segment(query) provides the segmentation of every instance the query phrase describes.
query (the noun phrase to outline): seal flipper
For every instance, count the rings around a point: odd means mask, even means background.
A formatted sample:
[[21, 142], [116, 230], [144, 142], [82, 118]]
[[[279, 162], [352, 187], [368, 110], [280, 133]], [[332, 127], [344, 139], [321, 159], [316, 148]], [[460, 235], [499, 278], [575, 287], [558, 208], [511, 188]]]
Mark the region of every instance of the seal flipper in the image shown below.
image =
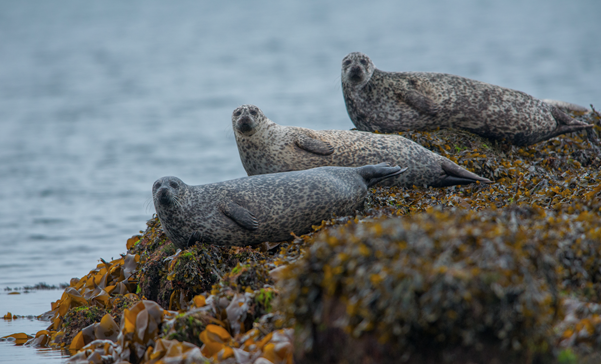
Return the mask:
[[300, 148], [311, 153], [322, 155], [328, 155], [334, 153], [334, 148], [328, 143], [311, 137], [305, 134], [299, 134], [298, 138], [295, 140], [295, 144]]
[[418, 112], [432, 116], [435, 116], [438, 112], [438, 106], [432, 99], [425, 95], [417, 91], [413, 90], [408, 90], [397, 94], [400, 100], [418, 111]]
[[467, 170], [460, 167], [454, 163], [448, 161], [444, 161], [441, 165], [442, 170], [446, 173], [446, 178], [445, 176], [438, 187], [442, 187], [475, 183], [477, 181], [485, 183], [494, 183], [486, 178], [481, 177]]
[[551, 111], [552, 115], [558, 124], [557, 128], [549, 135], [545, 136], [544, 140], [563, 134], [582, 130], [587, 129], [593, 128], [594, 124], [588, 124], [584, 122], [574, 119], [569, 116], [555, 106], [551, 106]]
[[392, 167], [387, 163], [381, 163], [377, 165], [367, 165], [359, 168], [359, 174], [364, 180], [367, 185], [367, 187], [371, 187], [376, 184], [384, 180], [389, 178], [394, 177], [404, 172], [409, 168], [406, 167], [401, 169], [399, 166]]
[[202, 242], [203, 240], [202, 232], [196, 231], [192, 233], [188, 241], [187, 246], [189, 247], [195, 245], [196, 242]]
[[253, 231], [258, 229], [259, 224], [254, 215], [250, 211], [234, 202], [230, 201], [222, 207], [222, 212], [240, 226], [245, 229]]

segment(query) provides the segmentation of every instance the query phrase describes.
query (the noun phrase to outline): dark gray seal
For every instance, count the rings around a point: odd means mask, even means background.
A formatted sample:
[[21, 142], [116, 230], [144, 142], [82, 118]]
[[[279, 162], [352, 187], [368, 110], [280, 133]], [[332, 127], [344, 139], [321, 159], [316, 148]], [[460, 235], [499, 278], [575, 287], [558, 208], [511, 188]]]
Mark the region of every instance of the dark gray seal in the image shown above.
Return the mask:
[[215, 245], [242, 246], [258, 244], [266, 241], [275, 242], [291, 239], [291, 231], [298, 235], [310, 232], [313, 226], [333, 216], [345, 216], [354, 214], [356, 210], [361, 209], [369, 187], [387, 178], [393, 177], [405, 171], [398, 167], [390, 167], [386, 163], [355, 168], [326, 167], [294, 172], [268, 174], [197, 186], [189, 186], [176, 177], [162, 177], [153, 184], [153, 199], [156, 211], [166, 235], [179, 249], [184, 249], [198, 241]]
[[281, 126], [268, 119], [260, 109], [253, 105], [243, 105], [234, 110], [232, 117], [233, 128], [243, 166], [249, 175], [308, 169], [323, 166], [336, 166], [353, 167], [384, 162], [394, 165], [408, 167], [408, 171], [394, 178], [388, 179], [380, 184], [408, 187], [415, 185], [440, 187], [473, 183], [477, 181], [488, 183], [492, 182], [466, 170], [448, 159], [439, 155], [400, 135], [385, 135], [357, 131], [329, 130], [318, 131], [297, 127]]
[[438, 128], [454, 128], [466, 130], [491, 139], [500, 140], [504, 139], [516, 145], [530, 145], [563, 134], [593, 127], [593, 126], [571, 118], [554, 105], [544, 102], [525, 93], [450, 74], [418, 72], [386, 72], [376, 69], [369, 57], [359, 52], [352, 52], [342, 60], [342, 87], [347, 110], [352, 121], [359, 130], [368, 131], [378, 131], [387, 133], [414, 130], [432, 130]]

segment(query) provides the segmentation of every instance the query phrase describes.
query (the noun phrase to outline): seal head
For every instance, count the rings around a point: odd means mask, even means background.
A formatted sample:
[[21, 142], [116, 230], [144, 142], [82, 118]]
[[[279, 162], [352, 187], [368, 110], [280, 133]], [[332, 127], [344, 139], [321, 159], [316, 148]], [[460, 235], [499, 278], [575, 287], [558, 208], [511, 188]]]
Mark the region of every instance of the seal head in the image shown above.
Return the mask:
[[153, 187], [153, 199], [156, 205], [158, 202], [159, 204], [172, 207], [175, 206], [181, 206], [181, 199], [185, 189], [186, 185], [179, 178], [175, 177], [164, 177], [154, 182]]
[[341, 76], [343, 83], [347, 82], [351, 86], [360, 88], [367, 84], [371, 78], [376, 67], [368, 56], [360, 52], [352, 52], [342, 59], [342, 74]]
[[242, 105], [234, 110], [232, 114], [232, 121], [234, 129], [235, 130], [240, 133], [250, 137], [257, 131], [257, 127], [261, 124], [262, 120], [264, 117], [263, 113], [257, 107], [253, 105]]

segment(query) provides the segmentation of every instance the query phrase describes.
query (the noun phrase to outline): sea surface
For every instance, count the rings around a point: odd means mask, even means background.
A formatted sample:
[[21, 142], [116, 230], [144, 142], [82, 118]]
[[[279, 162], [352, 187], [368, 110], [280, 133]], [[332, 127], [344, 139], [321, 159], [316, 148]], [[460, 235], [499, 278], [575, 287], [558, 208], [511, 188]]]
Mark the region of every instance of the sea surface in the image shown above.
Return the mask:
[[[7, 290], [41, 283], [57, 285], [82, 276], [95, 267], [100, 258], [111, 259], [124, 252], [126, 239], [145, 229], [145, 223], [154, 213], [150, 192], [153, 181], [162, 176], [174, 174], [190, 185], [202, 184], [245, 176], [231, 128], [231, 110], [242, 104], [256, 104], [276, 123], [319, 129], [352, 129], [344, 104], [340, 84], [340, 60], [352, 50], [367, 53], [379, 69], [390, 71], [429, 71], [451, 73], [527, 92], [537, 97], [562, 100], [601, 109], [601, 1], [517, 0], [493, 1], [474, 0], [358, 1], [176, 1], [4, 1], [0, 2], [0, 314], [38, 315], [50, 309], [50, 302], [60, 298], [61, 290], [36, 290], [11, 296]], [[19, 347], [0, 341], [0, 362], [54, 363], [67, 360], [59, 352]], [[32, 319], [0, 322], [0, 336], [18, 332], [35, 333], [49, 324]]]

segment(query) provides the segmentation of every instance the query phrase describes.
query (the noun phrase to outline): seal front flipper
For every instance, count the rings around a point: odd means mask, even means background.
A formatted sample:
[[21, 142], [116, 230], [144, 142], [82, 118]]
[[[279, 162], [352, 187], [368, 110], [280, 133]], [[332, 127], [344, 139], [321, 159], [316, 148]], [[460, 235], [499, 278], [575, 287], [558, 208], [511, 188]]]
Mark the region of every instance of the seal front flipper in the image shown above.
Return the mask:
[[311, 153], [322, 155], [328, 155], [334, 153], [334, 148], [328, 143], [311, 137], [305, 134], [299, 134], [296, 139], [295, 143], [298, 147]]
[[481, 177], [469, 171], [464, 169], [453, 163], [445, 161], [441, 165], [442, 169], [446, 175], [443, 179], [439, 187], [444, 187], [448, 186], [466, 184], [470, 184], [479, 181], [485, 183], [493, 183], [489, 179]]
[[187, 245], [188, 247], [191, 246], [195, 245], [196, 242], [203, 242], [203, 237], [201, 232], [197, 231], [196, 231], [192, 233], [188, 241]]
[[375, 165], [368, 165], [358, 168], [360, 176], [363, 178], [368, 188], [386, 179], [394, 177], [404, 172], [409, 168], [401, 168], [398, 166], [391, 167], [388, 163], [382, 163]]
[[255, 217], [250, 211], [234, 202], [230, 201], [225, 204], [222, 208], [222, 212], [240, 226], [245, 229], [253, 231], [258, 229], [259, 225]]
[[432, 99], [425, 95], [417, 91], [413, 90], [406, 90], [401, 92], [397, 92], [397, 95], [400, 100], [416, 110], [421, 113], [433, 116], [437, 114], [439, 109], [436, 103]]

